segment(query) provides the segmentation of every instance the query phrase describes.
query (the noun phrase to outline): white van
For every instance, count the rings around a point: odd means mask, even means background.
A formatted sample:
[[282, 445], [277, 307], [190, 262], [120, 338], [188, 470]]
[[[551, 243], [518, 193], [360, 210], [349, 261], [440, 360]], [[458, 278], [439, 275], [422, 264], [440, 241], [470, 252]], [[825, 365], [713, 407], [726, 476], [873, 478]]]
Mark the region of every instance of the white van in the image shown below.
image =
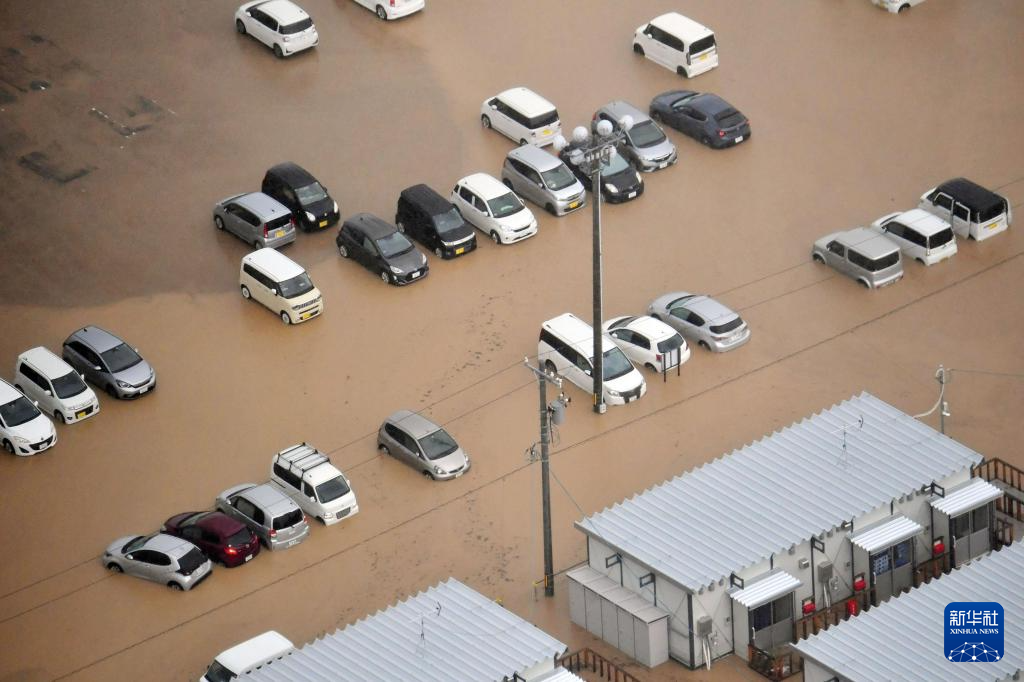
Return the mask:
[[15, 387], [37, 403], [42, 411], [62, 423], [68, 424], [80, 421], [96, 414], [100, 410], [97, 397], [78, 372], [62, 359], [41, 345], [24, 352], [18, 357], [14, 377]]
[[271, 481], [291, 498], [306, 514], [315, 518], [325, 525], [331, 525], [358, 513], [359, 509], [355, 494], [347, 478], [333, 465], [328, 457], [306, 443], [302, 443], [284, 449], [273, 457], [271, 468]]
[[950, 222], [954, 232], [964, 238], [972, 238], [978, 241], [983, 240], [1007, 230], [1012, 222], [1012, 208], [1005, 197], [989, 190], [963, 177], [949, 180], [925, 192], [920, 199], [919, 208]]
[[719, 60], [715, 35], [710, 29], [678, 13], [671, 12], [659, 16], [636, 29], [633, 42], [633, 51], [686, 77], [693, 77], [718, 66]]
[[240, 270], [240, 287], [243, 298], [257, 301], [277, 314], [285, 324], [297, 324], [319, 316], [323, 309], [322, 295], [302, 267], [275, 249], [264, 248], [243, 257]]
[[953, 231], [947, 222], [917, 207], [908, 211], [888, 214], [872, 223], [872, 228], [884, 233], [899, 245], [900, 249], [907, 257], [929, 266], [951, 257], [957, 253], [957, 246]]
[[484, 128], [492, 128], [522, 145], [529, 144], [540, 146], [551, 144], [561, 131], [559, 115], [555, 105], [526, 87], [515, 87], [502, 92], [495, 96], [484, 101], [481, 108], [481, 123]]
[[[538, 346], [538, 359], [548, 372], [559, 374], [587, 392], [593, 393], [593, 330], [591, 326], [571, 313], [565, 313], [542, 324]], [[622, 405], [638, 399], [646, 393], [646, 382], [623, 352], [606, 334], [602, 334], [603, 372], [603, 401], [609, 405]]]
[[227, 682], [236, 678], [240, 675], [253, 672], [265, 666], [271, 666], [276, 661], [291, 653], [294, 649], [292, 642], [275, 631], [269, 631], [228, 649], [217, 656], [199, 682]]

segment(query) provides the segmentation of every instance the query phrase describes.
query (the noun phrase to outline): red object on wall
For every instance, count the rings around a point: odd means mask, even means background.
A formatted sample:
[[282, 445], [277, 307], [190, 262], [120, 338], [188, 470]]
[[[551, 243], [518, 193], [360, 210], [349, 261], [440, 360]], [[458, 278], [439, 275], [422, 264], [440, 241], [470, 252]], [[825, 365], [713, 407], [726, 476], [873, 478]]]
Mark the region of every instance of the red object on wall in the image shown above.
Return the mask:
[[854, 616], [858, 615], [859, 611], [859, 607], [857, 602], [854, 598], [849, 598], [846, 603], [846, 612], [848, 616]]
[[866, 583], [863, 577], [859, 577], [854, 580], [853, 587], [855, 591], [861, 591], [865, 589]]
[[936, 540], [933, 545], [933, 556], [940, 556], [945, 553], [945, 548], [943, 540]]
[[815, 603], [812, 601], [805, 601], [802, 606], [802, 611], [804, 615], [814, 614], [815, 610]]

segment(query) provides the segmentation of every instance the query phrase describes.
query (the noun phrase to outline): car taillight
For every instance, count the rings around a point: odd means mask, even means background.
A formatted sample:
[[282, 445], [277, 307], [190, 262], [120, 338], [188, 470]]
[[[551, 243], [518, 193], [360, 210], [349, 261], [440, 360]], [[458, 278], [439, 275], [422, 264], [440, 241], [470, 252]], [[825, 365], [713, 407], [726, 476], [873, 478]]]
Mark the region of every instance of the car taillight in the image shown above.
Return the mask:
[[389, 4], [390, 4], [391, 7], [395, 7], [396, 5], [396, 0], [390, 0]]
[[308, 524], [310, 521], [309, 517], [308, 516], [304, 516], [303, 519], [304, 523]]
[[263, 234], [264, 238], [267, 238], [269, 234], [269, 227], [266, 223], [263, 226]]
[[229, 555], [238, 555], [238, 550], [234, 547], [230, 547], [230, 546], [225, 549], [225, 553]]
[[272, 529], [269, 531], [269, 535], [271, 538], [276, 537], [276, 530]]
[[718, 136], [720, 137], [724, 137], [725, 135], [725, 131], [720, 129], [718, 132]]
[[656, 361], [660, 362], [662, 360], [662, 356], [659, 352], [659, 354], [656, 354]]
[[297, 226], [296, 225], [296, 220], [294, 216], [293, 215], [290, 219], [290, 225], [293, 227]]

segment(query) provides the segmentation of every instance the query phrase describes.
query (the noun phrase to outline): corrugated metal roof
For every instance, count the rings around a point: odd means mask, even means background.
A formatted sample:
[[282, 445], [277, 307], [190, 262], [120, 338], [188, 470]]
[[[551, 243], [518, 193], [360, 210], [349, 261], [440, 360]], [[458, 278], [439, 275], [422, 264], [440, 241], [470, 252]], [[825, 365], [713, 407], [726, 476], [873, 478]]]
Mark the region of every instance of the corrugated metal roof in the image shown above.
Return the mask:
[[795, 590], [802, 585], [801, 581], [785, 571], [779, 570], [748, 584], [742, 588], [733, 588], [729, 593], [732, 599], [744, 607], [750, 609], [756, 608]]
[[439, 585], [304, 646], [299, 650], [261, 670], [241, 678], [261, 682], [390, 682], [496, 682], [566, 652], [566, 645], [455, 579], [450, 578]]
[[534, 682], [585, 682], [582, 678], [567, 670], [564, 668], [560, 667], [555, 670], [535, 680]]
[[922, 526], [916, 522], [901, 515], [897, 515], [879, 523], [866, 528], [850, 538], [852, 543], [871, 554], [913, 537], [922, 532]]
[[936, 480], [941, 480], [982, 460], [983, 456], [865, 392], [844, 402], [576, 523], [578, 528], [690, 590], [697, 590], [807, 539], [820, 534]]
[[634, 592], [624, 587], [587, 565], [583, 565], [567, 572], [567, 578], [577, 582], [646, 623], [650, 623], [668, 617], [669, 613], [647, 601]]
[[[883, 682], [893, 680], [941, 680], [956, 679], [962, 682], [988, 682], [1005, 678], [1024, 667], [1024, 629], [1018, 626], [1024, 619], [1024, 591], [1020, 588], [1024, 575], [1024, 544], [1019, 542], [968, 563], [947, 575], [911, 591], [842, 624], [794, 644], [803, 656], [815, 660], [850, 682]], [[950, 664], [944, 656], [944, 608], [953, 601], [998, 601], [1004, 608], [1004, 650], [1002, 660], [978, 664]]]
[[935, 497], [930, 500], [932, 508], [949, 516], [954, 516], [1002, 497], [1004, 493], [1001, 489], [982, 479], [974, 479], [946, 492], [945, 497]]

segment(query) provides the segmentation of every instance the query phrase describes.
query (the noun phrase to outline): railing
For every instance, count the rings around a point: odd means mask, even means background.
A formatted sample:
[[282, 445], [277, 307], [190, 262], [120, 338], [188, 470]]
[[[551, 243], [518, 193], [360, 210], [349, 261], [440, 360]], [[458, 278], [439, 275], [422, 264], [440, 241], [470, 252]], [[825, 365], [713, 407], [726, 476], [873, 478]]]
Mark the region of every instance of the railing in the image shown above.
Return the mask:
[[[794, 622], [794, 640], [799, 641], [846, 620], [870, 607], [873, 602], [874, 588], [858, 591], [853, 596], [840, 600], [831, 606], [803, 617]], [[848, 605], [852, 600], [856, 605], [856, 609]]]
[[1000, 512], [1020, 522], [1024, 522], [1024, 502], [1017, 498], [1012, 496], [1008, 493], [1004, 493], [1003, 497], [997, 499], [995, 503], [995, 509]]
[[998, 458], [987, 459], [981, 463], [972, 467], [972, 475], [978, 476], [988, 481], [997, 480], [1003, 482], [1019, 491], [1024, 491], [1024, 470], [1021, 469]]
[[572, 672], [589, 671], [597, 674], [601, 680], [606, 680], [612, 682], [640, 682], [640, 680], [631, 674], [619, 668], [599, 654], [588, 648], [586, 648], [564, 655], [557, 663]]
[[998, 550], [1005, 546], [1012, 544], [1014, 537], [1014, 529], [1013, 524], [997, 517], [994, 519], [995, 523], [992, 533], [992, 550]]
[[768, 679], [778, 682], [803, 671], [802, 658], [793, 651], [788, 651], [779, 655], [774, 655], [767, 651], [758, 648], [752, 644], [748, 644], [748, 665], [752, 669]]
[[918, 564], [914, 570], [914, 586], [917, 587], [924, 583], [928, 583], [933, 579], [950, 572], [950, 553], [946, 552], [940, 555], [935, 556]]

